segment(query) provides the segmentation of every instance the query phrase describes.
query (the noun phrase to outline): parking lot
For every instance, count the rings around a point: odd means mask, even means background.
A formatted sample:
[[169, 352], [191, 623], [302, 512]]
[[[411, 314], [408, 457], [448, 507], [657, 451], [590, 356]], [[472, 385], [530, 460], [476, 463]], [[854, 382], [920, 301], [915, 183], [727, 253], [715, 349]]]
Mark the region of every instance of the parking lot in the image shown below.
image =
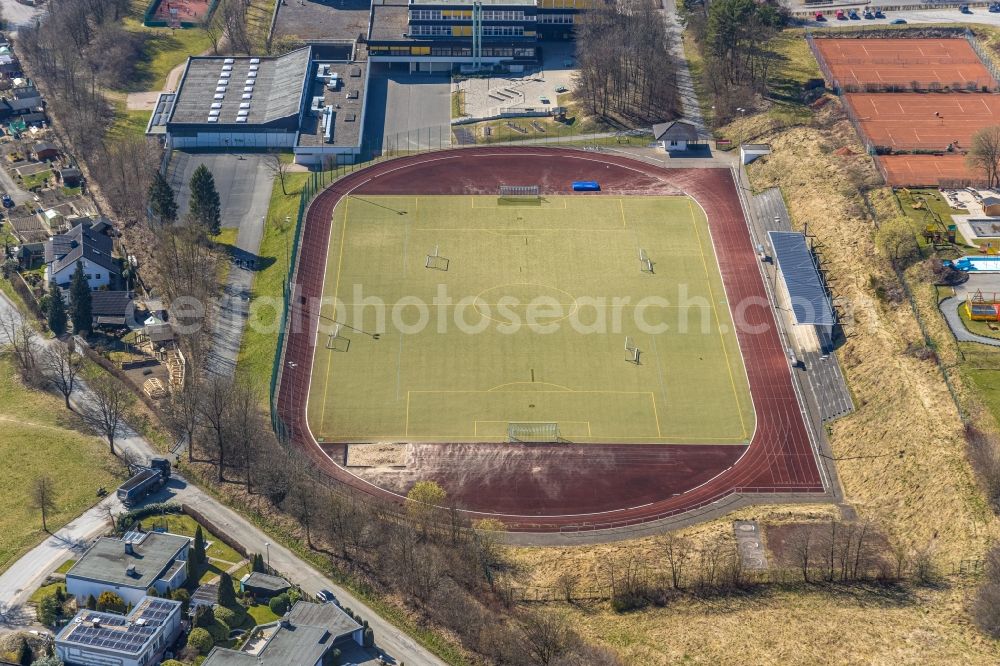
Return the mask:
[[387, 64], [373, 64], [369, 83], [365, 127], [365, 134], [370, 150], [411, 150], [442, 147], [450, 145], [450, 77], [424, 74], [409, 74], [404, 71], [390, 71]]
[[202, 163], [212, 172], [221, 199], [223, 227], [239, 227], [243, 220], [260, 221], [267, 213], [274, 175], [265, 163], [266, 156], [259, 154], [233, 154], [191, 153], [175, 151], [170, 161], [169, 180], [176, 193], [181, 216], [187, 211], [190, 198], [189, 181], [195, 169]]

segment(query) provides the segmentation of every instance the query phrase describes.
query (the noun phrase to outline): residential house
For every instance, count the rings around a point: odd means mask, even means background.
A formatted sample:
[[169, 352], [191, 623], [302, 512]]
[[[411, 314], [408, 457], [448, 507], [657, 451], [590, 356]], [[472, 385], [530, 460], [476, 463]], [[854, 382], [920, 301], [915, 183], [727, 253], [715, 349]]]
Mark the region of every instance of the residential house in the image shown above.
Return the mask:
[[23, 72], [20, 64], [17, 58], [11, 52], [0, 54], [0, 74], [4, 75], [5, 77], [12, 78], [21, 76]]
[[57, 635], [55, 641], [56, 656], [65, 664], [72, 666], [147, 666], [160, 663], [168, 650], [177, 642], [182, 630], [182, 602], [152, 597], [143, 597], [131, 612], [126, 615], [82, 609]]
[[[333, 649], [339, 649], [343, 652], [357, 651], [363, 643], [364, 628], [333, 603], [321, 604], [299, 601], [284, 618], [276, 622], [256, 627], [240, 650], [215, 647], [201, 666], [285, 666], [292, 664], [299, 666], [322, 666], [330, 662]], [[348, 663], [357, 663], [346, 659], [342, 660]]]
[[114, 592], [129, 604], [138, 605], [151, 587], [162, 594], [185, 585], [188, 577], [187, 562], [191, 538], [168, 533], [150, 532], [128, 532], [121, 538], [104, 537], [99, 539], [65, 575], [67, 593], [75, 597], [81, 606], [91, 594], [96, 598], [104, 591]]
[[54, 280], [61, 288], [70, 284], [78, 262], [82, 262], [84, 273], [92, 290], [109, 285], [121, 276], [120, 262], [112, 256], [113, 241], [107, 233], [106, 222], [102, 219], [80, 218], [80, 222], [67, 233], [53, 236], [46, 245], [46, 264], [45, 279], [47, 284]]
[[45, 161], [57, 158], [59, 154], [58, 148], [53, 143], [43, 141], [35, 144], [32, 148], [32, 157], [37, 161]]
[[12, 98], [6, 98], [0, 99], [0, 120], [4, 121], [8, 121], [19, 118], [24, 119], [26, 115], [40, 113], [44, 120], [44, 104], [40, 98], [36, 97], [22, 99]]

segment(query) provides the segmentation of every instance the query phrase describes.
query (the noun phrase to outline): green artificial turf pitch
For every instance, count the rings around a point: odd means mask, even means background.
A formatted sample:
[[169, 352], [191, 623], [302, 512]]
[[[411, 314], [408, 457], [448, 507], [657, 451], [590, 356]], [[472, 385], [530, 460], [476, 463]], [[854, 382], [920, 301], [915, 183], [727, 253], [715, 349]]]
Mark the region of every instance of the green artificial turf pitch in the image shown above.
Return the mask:
[[[309, 427], [320, 442], [390, 441], [507, 442], [509, 423], [557, 423], [560, 438], [573, 442], [706, 443], [746, 444], [754, 429], [754, 415], [744, 368], [704, 213], [688, 197], [548, 197], [509, 205], [494, 196], [350, 196], [334, 212], [321, 321], [308, 400]], [[639, 364], [629, 362], [625, 337], [639, 350]], [[653, 273], [641, 270], [640, 249], [653, 263]]]

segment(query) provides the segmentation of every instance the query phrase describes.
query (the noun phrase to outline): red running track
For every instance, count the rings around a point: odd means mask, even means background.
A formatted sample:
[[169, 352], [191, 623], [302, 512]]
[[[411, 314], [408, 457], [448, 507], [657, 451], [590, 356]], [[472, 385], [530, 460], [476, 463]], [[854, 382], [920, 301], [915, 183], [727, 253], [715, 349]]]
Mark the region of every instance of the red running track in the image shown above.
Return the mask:
[[[533, 148], [485, 148], [444, 151], [386, 161], [345, 177], [318, 195], [308, 210], [301, 242], [291, 320], [286, 333], [285, 363], [279, 384], [277, 408], [292, 441], [332, 479], [384, 498], [402, 502], [405, 486], [419, 478], [437, 480], [462, 509], [478, 517], [489, 515], [503, 519], [511, 530], [542, 531], [620, 527], [683, 513], [737, 493], [823, 493], [824, 488], [792, 381], [788, 361], [778, 332], [731, 173], [726, 169], [664, 169], [623, 157], [561, 149]], [[538, 183], [547, 194], [569, 194], [572, 180], [599, 180], [604, 194], [690, 194], [705, 210], [728, 298], [735, 320], [756, 414], [757, 429], [749, 446], [658, 445], [550, 445], [414, 444], [409, 470], [393, 479], [363, 479], [336, 463], [340, 446], [317, 443], [307, 427], [306, 405], [317, 327], [316, 315], [322, 294], [333, 210], [345, 194], [448, 194], [495, 193], [500, 183]]]

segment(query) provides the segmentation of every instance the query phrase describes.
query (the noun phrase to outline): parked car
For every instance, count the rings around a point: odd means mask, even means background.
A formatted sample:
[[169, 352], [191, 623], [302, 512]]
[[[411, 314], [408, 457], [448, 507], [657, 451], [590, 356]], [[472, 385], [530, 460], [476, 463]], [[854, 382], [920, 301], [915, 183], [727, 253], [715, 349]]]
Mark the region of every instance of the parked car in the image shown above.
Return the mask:
[[971, 14], [973, 13], [969, 7], [968, 5], [960, 5], [959, 8], [960, 13], [967, 14]]
[[988, 11], [992, 13], [995, 13], [1000, 12], [1000, 3], [993, 3], [988, 6]]
[[875, 18], [874, 13], [870, 10], [865, 10], [863, 14], [863, 18], [867, 20], [872, 20]]
[[814, 17], [815, 21], [820, 22], [824, 22], [827, 20], [822, 12], [816, 11]]
[[14, 208], [15, 204], [12, 198], [7, 194], [5, 193], [0, 196], [0, 200], [4, 208]]
[[860, 17], [855, 9], [850, 9], [848, 12], [848, 16], [850, 20], [860, 20]]
[[898, 18], [891, 21], [890, 22], [891, 25], [902, 25], [907, 23], [906, 19]]
[[339, 603], [335, 595], [330, 591], [325, 589], [321, 589], [317, 594], [317, 598], [326, 603], [333, 603], [339, 605]]
[[844, 10], [840, 9], [837, 9], [835, 15], [837, 20], [847, 20], [846, 14], [845, 14]]
[[555, 92], [558, 93], [564, 93], [568, 91], [568, 90], [569, 89], [564, 86], [560, 85], [555, 88]]
[[875, 9], [874, 15], [876, 19], [882, 19], [886, 18], [885, 15], [881, 9], [877, 9], [876, 11]]

